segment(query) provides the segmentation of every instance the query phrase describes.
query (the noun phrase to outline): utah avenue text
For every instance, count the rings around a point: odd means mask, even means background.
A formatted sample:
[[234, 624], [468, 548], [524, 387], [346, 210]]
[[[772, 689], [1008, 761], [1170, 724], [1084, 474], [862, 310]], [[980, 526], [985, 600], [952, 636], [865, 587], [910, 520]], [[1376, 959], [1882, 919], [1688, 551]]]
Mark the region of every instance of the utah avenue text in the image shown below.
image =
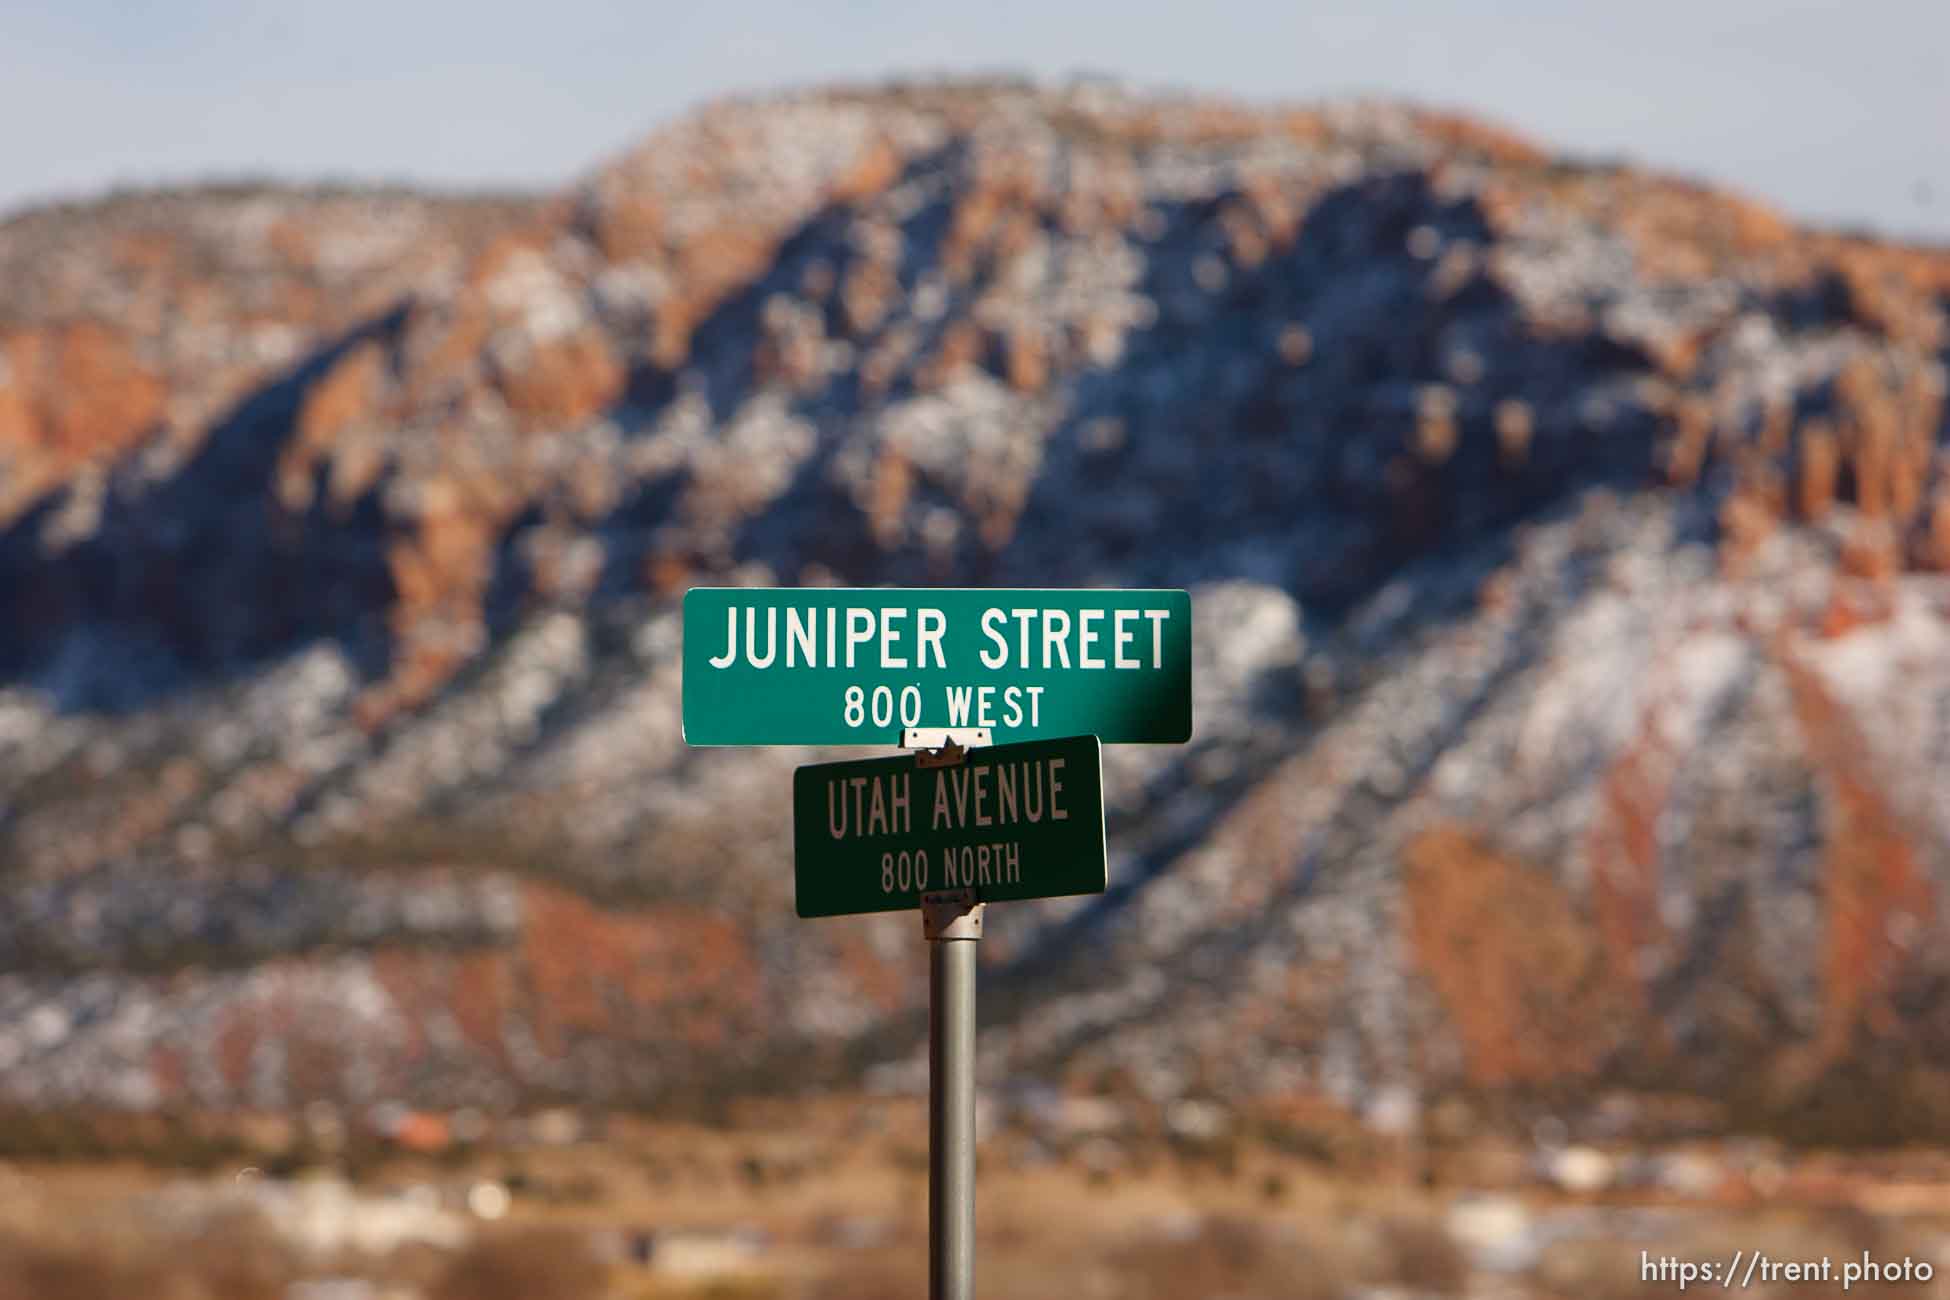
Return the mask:
[[[937, 833], [1065, 821], [1071, 816], [1064, 797], [1064, 757], [1053, 757], [1009, 763], [975, 764], [938, 773], [926, 828]], [[1004, 840], [990, 843], [953, 844], [940, 849], [944, 878], [935, 881], [927, 848], [891, 850], [880, 853], [881, 886], [884, 893], [1021, 883], [1021, 842]], [[913, 834], [916, 825], [911, 772], [893, 772], [874, 775], [836, 776], [827, 779], [827, 829], [834, 840], [863, 839]]]

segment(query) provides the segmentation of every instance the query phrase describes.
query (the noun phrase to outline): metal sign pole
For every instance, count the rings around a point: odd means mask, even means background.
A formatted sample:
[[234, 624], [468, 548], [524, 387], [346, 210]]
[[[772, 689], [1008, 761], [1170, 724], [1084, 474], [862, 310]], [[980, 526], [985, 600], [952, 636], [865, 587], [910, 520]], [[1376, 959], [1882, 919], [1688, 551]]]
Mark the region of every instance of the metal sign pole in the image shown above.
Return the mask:
[[[972, 888], [922, 894], [923, 933], [930, 946], [929, 1141], [929, 1300], [973, 1300], [975, 1203], [975, 1046], [976, 944], [981, 937], [985, 904], [977, 902]], [[903, 733], [903, 748], [919, 748], [917, 764], [927, 767], [953, 767], [965, 761], [964, 744], [988, 745], [991, 736], [986, 728], [936, 732], [910, 728]]]
[[983, 904], [973, 902], [971, 891], [956, 891], [961, 897], [930, 899], [923, 905], [924, 933], [930, 945], [930, 1068], [929, 1293], [931, 1300], [973, 1300], [976, 1138], [974, 1096], [976, 943], [981, 937]]

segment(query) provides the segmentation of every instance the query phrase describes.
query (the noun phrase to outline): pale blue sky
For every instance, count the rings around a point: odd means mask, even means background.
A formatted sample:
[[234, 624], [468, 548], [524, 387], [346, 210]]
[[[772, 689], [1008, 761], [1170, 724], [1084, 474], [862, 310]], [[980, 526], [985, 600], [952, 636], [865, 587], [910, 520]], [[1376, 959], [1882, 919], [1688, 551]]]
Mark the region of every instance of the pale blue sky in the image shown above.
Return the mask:
[[1797, 217], [1950, 237], [1950, 4], [1943, 0], [1611, 0], [1603, 5], [1531, 0], [1503, 4], [1376, 0], [1356, 5], [1053, 4], [1048, 0], [856, 0], [667, 5], [605, 0], [430, 0], [309, 0], [254, 6], [210, 0], [0, 0], [0, 212], [45, 198], [86, 195], [112, 184], [247, 174], [545, 186], [564, 181], [692, 105], [727, 92], [945, 70], [1012, 70], [1053, 77], [1080, 70], [1118, 74], [1142, 86], [1208, 89], [1266, 101], [1378, 92], [1476, 111], [1580, 154], [1618, 155], [1725, 182], [1781, 205]]

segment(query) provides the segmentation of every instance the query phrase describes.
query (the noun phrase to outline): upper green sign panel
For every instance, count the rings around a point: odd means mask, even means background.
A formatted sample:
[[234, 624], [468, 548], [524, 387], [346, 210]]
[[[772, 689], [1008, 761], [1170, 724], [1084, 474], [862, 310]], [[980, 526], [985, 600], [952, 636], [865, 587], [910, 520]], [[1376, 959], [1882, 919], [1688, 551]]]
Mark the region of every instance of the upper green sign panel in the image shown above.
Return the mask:
[[692, 745], [896, 745], [907, 727], [988, 727], [996, 742], [1094, 734], [1106, 743], [1184, 743], [1192, 736], [1190, 599], [1183, 590], [992, 589], [695, 588], [685, 594], [682, 685], [684, 738]]

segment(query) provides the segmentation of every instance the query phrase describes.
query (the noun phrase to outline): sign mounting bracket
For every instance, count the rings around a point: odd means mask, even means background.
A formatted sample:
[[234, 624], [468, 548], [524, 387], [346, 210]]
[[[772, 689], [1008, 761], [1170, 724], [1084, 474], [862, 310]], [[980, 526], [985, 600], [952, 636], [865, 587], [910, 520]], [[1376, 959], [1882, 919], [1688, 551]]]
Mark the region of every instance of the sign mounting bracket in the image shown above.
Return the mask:
[[917, 766], [921, 768], [943, 768], [961, 765], [970, 749], [989, 746], [992, 742], [991, 728], [926, 728], [914, 727], [903, 729], [901, 744], [902, 749], [917, 750]]
[[980, 939], [982, 934], [985, 904], [977, 902], [972, 888], [925, 893], [920, 897], [924, 938], [932, 942], [965, 939]]
[[993, 745], [992, 729], [988, 727], [907, 727], [902, 730], [900, 745], [903, 749], [940, 749], [953, 744], [965, 749]]

